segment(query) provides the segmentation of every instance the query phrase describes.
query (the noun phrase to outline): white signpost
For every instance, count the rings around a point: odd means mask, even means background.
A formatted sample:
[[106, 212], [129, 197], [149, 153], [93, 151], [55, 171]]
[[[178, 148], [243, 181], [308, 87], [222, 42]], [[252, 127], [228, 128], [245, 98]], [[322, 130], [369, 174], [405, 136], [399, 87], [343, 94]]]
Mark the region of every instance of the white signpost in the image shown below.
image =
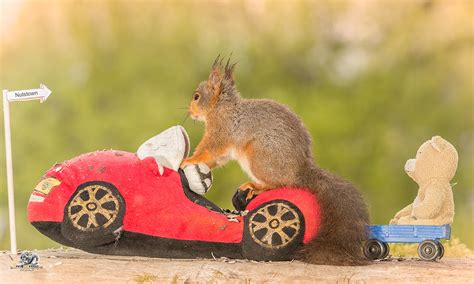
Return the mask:
[[15, 217], [14, 200], [13, 170], [12, 158], [11, 141], [10, 121], [9, 106], [9, 102], [35, 100], [40, 100], [41, 103], [45, 101], [49, 96], [51, 92], [45, 85], [41, 84], [39, 89], [34, 89], [13, 91], [3, 90], [3, 103], [4, 121], [5, 139], [6, 161], [7, 178], [8, 198], [9, 215], [10, 233], [11, 254], [17, 254], [16, 235]]

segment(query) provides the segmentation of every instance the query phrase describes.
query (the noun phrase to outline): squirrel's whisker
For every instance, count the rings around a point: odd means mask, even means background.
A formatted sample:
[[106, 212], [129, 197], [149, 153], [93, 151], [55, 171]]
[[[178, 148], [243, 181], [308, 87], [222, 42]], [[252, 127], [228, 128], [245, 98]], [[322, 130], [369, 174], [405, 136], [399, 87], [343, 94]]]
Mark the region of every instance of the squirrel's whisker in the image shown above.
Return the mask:
[[181, 124], [184, 124], [186, 121], [190, 116], [190, 114], [189, 113], [185, 113], [184, 115], [184, 119], [183, 119]]

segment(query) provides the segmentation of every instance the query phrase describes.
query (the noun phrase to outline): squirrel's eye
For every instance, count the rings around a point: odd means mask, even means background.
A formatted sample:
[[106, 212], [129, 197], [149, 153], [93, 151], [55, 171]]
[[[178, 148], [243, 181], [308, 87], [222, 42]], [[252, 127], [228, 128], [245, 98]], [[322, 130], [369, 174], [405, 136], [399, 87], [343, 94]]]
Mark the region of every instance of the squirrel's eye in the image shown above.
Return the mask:
[[200, 94], [199, 93], [195, 93], [193, 96], [193, 98], [196, 102], [200, 97]]

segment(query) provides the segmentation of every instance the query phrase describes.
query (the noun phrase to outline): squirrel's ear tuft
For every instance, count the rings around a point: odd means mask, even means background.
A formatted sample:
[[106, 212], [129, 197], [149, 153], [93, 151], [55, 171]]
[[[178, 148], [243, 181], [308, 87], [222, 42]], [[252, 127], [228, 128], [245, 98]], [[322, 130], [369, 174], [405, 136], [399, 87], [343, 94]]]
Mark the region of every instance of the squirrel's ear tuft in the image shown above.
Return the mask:
[[220, 57], [220, 54], [219, 54], [214, 61], [212, 66], [212, 70], [220, 70], [222, 65], [223, 58]]
[[208, 79], [208, 84], [210, 88], [214, 91], [218, 91], [220, 84], [223, 78], [222, 74], [221, 69], [223, 59], [222, 57], [221, 59], [219, 54], [212, 65], [212, 69]]
[[233, 73], [233, 71], [235, 67], [238, 62], [231, 63], [230, 61], [232, 55], [230, 55], [225, 66], [224, 71], [224, 79], [229, 81], [230, 83], [234, 84]]
[[213, 94], [217, 96], [223, 91], [231, 89], [234, 86], [233, 71], [237, 63], [238, 62], [231, 63], [231, 54], [229, 57], [224, 67], [223, 64], [223, 59], [219, 54], [213, 63], [211, 72], [208, 79], [207, 83]]

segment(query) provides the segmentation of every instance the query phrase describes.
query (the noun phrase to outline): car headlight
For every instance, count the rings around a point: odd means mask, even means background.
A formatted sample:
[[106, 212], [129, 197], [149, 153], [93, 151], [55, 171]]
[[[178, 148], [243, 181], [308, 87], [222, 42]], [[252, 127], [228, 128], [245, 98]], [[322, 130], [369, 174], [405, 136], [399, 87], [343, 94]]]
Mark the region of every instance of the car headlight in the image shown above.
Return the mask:
[[35, 186], [34, 191], [38, 192], [45, 195], [48, 195], [52, 189], [56, 187], [61, 184], [61, 183], [62, 182], [55, 178], [50, 177], [40, 181], [36, 187]]

